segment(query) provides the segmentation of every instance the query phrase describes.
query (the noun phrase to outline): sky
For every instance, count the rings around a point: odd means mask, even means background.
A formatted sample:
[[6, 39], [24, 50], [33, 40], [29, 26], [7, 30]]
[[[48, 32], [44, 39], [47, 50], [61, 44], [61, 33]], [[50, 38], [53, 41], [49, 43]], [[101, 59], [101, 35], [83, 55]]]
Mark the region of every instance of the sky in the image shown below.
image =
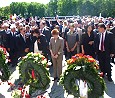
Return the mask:
[[51, 0], [0, 0], [1, 4], [0, 2], [0, 7], [4, 7], [9, 5], [13, 2], [37, 2], [45, 4], [46, 4]]

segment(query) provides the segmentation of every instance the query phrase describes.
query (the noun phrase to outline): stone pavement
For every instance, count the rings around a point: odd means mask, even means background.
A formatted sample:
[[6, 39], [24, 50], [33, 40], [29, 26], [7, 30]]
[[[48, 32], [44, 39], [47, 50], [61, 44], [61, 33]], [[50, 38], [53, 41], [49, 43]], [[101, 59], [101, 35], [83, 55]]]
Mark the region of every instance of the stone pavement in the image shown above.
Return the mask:
[[[49, 89], [47, 89], [47, 91], [44, 95], [48, 97], [46, 98], [75, 98], [71, 95], [68, 95], [61, 85], [60, 86], [59, 82], [55, 81], [56, 82], [52, 81], [53, 79], [52, 72], [53, 74], [53, 67], [50, 67], [49, 72], [50, 70], [51, 77], [50, 75], [51, 81]], [[112, 71], [112, 76], [113, 82], [108, 82], [106, 77], [105, 80], [107, 86], [107, 90], [105, 94], [104, 93], [104, 98], [115, 98], [115, 66], [113, 63], [112, 66], [113, 64]], [[5, 84], [0, 85], [0, 98], [11, 98], [11, 93], [9, 89], [10, 87], [7, 83], [3, 83]], [[11, 82], [13, 83], [17, 80], [19, 79], [19, 72], [17, 68], [15, 69], [16, 68], [12, 69], [12, 73], [13, 72], [10, 78], [11, 78]], [[64, 63], [63, 66], [63, 72], [66, 68], [65, 64]], [[34, 98], [33, 96], [32, 98]]]

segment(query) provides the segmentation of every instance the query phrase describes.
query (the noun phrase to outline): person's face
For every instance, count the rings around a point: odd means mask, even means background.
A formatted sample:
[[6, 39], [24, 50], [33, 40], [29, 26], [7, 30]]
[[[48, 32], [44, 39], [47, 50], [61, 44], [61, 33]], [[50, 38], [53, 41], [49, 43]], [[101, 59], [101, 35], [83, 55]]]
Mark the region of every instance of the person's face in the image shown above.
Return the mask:
[[24, 26], [20, 25], [19, 24], [18, 29], [19, 29]]
[[9, 28], [6, 26], [4, 26], [4, 29], [7, 30]]
[[31, 26], [35, 26], [35, 22], [33, 22], [32, 21]]
[[102, 28], [98, 27], [98, 30], [101, 34], [104, 30], [104, 28]]
[[79, 29], [82, 25], [80, 24], [78, 24]]
[[44, 26], [41, 22], [40, 24], [40, 29], [43, 29], [44, 27]]
[[17, 30], [14, 28], [12, 28], [11, 31], [14, 32]]
[[67, 23], [65, 21], [64, 26], [67, 26]]
[[78, 26], [78, 24], [76, 23], [74, 25], [76, 29]]
[[21, 30], [21, 34], [23, 34], [24, 35], [26, 31], [27, 30], [23, 29]]
[[26, 27], [26, 32], [29, 32], [30, 30], [30, 28], [28, 27]]
[[51, 35], [55, 38], [53, 39], [57, 39], [58, 37], [58, 35]]
[[19, 25], [19, 23], [16, 23], [16, 27], [20, 26]]
[[70, 26], [70, 31], [74, 31], [74, 27]]
[[88, 28], [88, 32], [91, 32], [92, 31], [92, 27], [90, 25]]
[[63, 25], [63, 22], [60, 22], [60, 25]]

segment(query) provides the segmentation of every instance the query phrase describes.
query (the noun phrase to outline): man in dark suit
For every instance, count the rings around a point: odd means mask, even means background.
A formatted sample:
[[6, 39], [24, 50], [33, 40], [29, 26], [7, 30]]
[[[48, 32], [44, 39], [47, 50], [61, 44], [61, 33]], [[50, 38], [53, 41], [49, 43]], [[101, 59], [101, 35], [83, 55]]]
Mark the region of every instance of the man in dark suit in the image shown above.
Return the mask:
[[97, 52], [99, 62], [100, 68], [104, 75], [107, 73], [108, 81], [112, 82], [111, 73], [111, 69], [110, 58], [114, 56], [115, 50], [114, 40], [113, 35], [111, 32], [106, 31], [106, 28], [104, 24], [103, 23], [99, 23], [98, 28], [99, 32], [96, 37], [95, 39], [94, 46], [95, 44], [96, 54]]
[[[110, 30], [110, 32], [112, 32], [114, 36], [114, 43], [115, 41], [115, 20], [113, 23], [113, 26]], [[113, 58], [112, 56], [112, 63], [114, 63], [115, 65], [114, 57], [115, 59], [115, 54]]]
[[41, 21], [40, 24], [40, 32], [45, 35], [48, 42], [49, 44], [51, 36], [51, 32], [49, 28], [46, 26], [46, 22], [45, 21]]
[[16, 45], [15, 40], [16, 34], [17, 34], [15, 25], [11, 25], [10, 28], [11, 29], [7, 35], [6, 42], [6, 48], [9, 54], [9, 57], [11, 61], [12, 67], [16, 66], [17, 62], [16, 55]]
[[5, 47], [6, 41], [6, 37], [7, 35], [5, 31], [4, 30], [0, 30], [0, 46]]
[[20, 35], [19, 33], [16, 37], [16, 44], [17, 56], [18, 58], [21, 57], [25, 56], [29, 51], [29, 38], [26, 38], [25, 33], [25, 27], [21, 27], [20, 30]]
[[[45, 21], [41, 21], [40, 24], [40, 33], [44, 35], [45, 35], [48, 45], [46, 50], [45, 48], [45, 52], [44, 50], [45, 54], [50, 55], [49, 46], [51, 36], [51, 32], [49, 28], [46, 26], [46, 22]], [[49, 58], [50, 60], [50, 57]], [[48, 59], [48, 58], [47, 57], [47, 59]]]
[[0, 30], [0, 46], [7, 48], [6, 47], [6, 43], [7, 35], [10, 30], [8, 29], [9, 27], [10, 26], [6, 23], [5, 22], [2, 26], [3, 28], [4, 29]]

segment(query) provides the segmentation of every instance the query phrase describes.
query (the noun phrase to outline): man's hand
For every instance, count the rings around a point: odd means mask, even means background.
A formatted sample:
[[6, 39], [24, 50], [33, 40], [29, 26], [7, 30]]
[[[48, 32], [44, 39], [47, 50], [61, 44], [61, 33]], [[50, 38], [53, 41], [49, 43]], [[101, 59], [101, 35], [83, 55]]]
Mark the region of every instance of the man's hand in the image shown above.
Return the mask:
[[114, 57], [114, 54], [110, 54], [110, 57]]
[[27, 54], [29, 52], [29, 48], [26, 48], [25, 51]]
[[10, 51], [10, 48], [8, 48], [8, 51]]
[[90, 41], [88, 44], [92, 45], [94, 42], [95, 41]]
[[51, 54], [52, 58], [55, 58], [54, 54], [52, 52]]
[[56, 60], [58, 57], [57, 53], [54, 57]]
[[70, 50], [67, 46], [67, 52], [70, 52]]
[[74, 48], [72, 48], [71, 51], [72, 52], [76, 49]]

